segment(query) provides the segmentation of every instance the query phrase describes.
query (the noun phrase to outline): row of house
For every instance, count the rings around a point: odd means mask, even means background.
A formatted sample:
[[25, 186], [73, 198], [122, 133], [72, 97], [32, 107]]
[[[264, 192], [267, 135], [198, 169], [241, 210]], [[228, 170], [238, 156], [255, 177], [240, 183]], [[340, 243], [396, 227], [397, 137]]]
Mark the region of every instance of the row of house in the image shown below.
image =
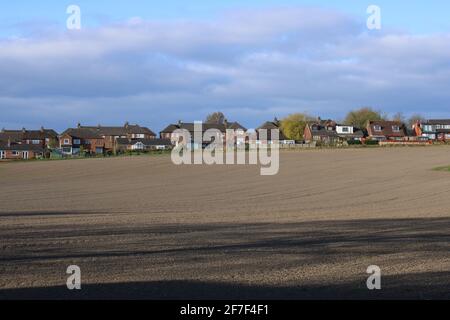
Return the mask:
[[[114, 154], [126, 151], [161, 150], [170, 148], [180, 142], [182, 138], [176, 130], [181, 129], [187, 130], [194, 137], [194, 123], [186, 123], [180, 121], [169, 125], [159, 133], [159, 137], [149, 128], [126, 123], [122, 126], [83, 126], [79, 124], [74, 128], [69, 128], [59, 135], [55, 130], [42, 128], [38, 130], [7, 130], [3, 129], [0, 133], [0, 159], [29, 159], [48, 156], [49, 150], [57, 150], [63, 155], [71, 156], [83, 154]], [[450, 120], [446, 119], [418, 122], [409, 128], [399, 121], [370, 121], [365, 129], [348, 125], [340, 124], [332, 120], [323, 120], [319, 118], [317, 120], [309, 121], [305, 127], [303, 143], [318, 142], [332, 144], [347, 141], [359, 141], [363, 142], [368, 139], [388, 143], [426, 143], [430, 141], [450, 141]], [[226, 120], [222, 123], [204, 123], [202, 127], [203, 133], [210, 129], [219, 130], [225, 142], [227, 130], [233, 130], [236, 134], [236, 145], [245, 144], [248, 138], [247, 129], [238, 122], [230, 122]], [[290, 139], [284, 135], [280, 127], [280, 120], [276, 119], [265, 122], [255, 130], [258, 143], [272, 143], [271, 130], [280, 129], [279, 139], [281, 144], [294, 144], [299, 142]], [[206, 141], [201, 144], [206, 144], [211, 141]]]

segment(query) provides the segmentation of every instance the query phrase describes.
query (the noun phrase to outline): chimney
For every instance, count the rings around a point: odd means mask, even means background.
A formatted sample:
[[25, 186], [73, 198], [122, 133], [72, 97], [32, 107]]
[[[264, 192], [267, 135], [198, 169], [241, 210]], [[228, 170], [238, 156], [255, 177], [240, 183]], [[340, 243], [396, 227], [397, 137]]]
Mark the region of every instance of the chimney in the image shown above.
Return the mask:
[[81, 123], [79, 122], [78, 121], [77, 128], [81, 128]]
[[23, 134], [24, 133], [26, 132], [26, 128], [23, 127], [22, 130]]
[[129, 127], [129, 122], [127, 122], [129, 121], [125, 122], [124, 127], [127, 128]]
[[45, 130], [43, 126], [41, 126], [40, 131], [43, 133]]

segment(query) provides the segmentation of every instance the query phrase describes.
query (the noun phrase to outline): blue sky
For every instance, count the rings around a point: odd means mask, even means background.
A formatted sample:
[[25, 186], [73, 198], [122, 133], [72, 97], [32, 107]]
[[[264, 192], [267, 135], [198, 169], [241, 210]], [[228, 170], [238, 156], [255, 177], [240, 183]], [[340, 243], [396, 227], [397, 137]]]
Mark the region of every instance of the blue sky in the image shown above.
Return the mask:
[[[232, 120], [238, 120], [248, 127], [256, 127], [263, 121], [297, 112], [342, 119], [348, 110], [368, 105], [390, 114], [400, 111], [407, 115], [419, 113], [429, 117], [450, 117], [450, 96], [447, 89], [450, 84], [450, 2], [434, 0], [426, 1], [358, 1], [242, 0], [204, 1], [85, 0], [71, 1], [51, 0], [31, 1], [3, 2], [0, 7], [0, 127], [38, 127], [42, 125], [62, 130], [79, 122], [87, 124], [122, 124], [126, 121], [142, 123], [157, 131], [170, 122], [200, 120], [209, 112], [221, 110]], [[382, 11], [382, 31], [368, 31], [365, 25], [366, 9], [369, 4], [379, 5]], [[66, 31], [66, 8], [70, 3], [81, 6], [83, 30]]]
[[66, 19], [65, 8], [72, 3], [82, 7], [86, 25], [95, 26], [108, 21], [119, 21], [134, 17], [140, 17], [146, 19], [191, 18], [210, 19], [224, 10], [231, 10], [239, 7], [248, 8], [258, 8], [285, 5], [319, 6], [327, 8], [333, 8], [360, 18], [365, 19], [365, 9], [372, 4], [380, 6], [383, 11], [383, 19], [385, 24], [417, 33], [449, 31], [450, 25], [450, 2], [445, 0], [416, 1], [412, 0], [339, 0], [316, 0], [312, 1], [298, 0], [172, 0], [117, 0], [113, 1], [107, 0], [76, 0], [72, 1], [50, 0], [19, 0], [2, 3], [0, 13], [0, 18], [3, 35], [13, 34], [19, 31], [18, 25], [34, 21], [46, 21], [55, 23], [64, 28]]

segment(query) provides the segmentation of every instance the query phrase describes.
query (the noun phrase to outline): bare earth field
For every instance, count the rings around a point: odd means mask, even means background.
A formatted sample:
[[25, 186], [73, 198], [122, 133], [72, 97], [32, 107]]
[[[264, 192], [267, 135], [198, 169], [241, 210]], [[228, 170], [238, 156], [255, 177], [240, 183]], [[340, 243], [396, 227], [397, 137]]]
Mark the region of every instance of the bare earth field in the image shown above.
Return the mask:
[[[434, 167], [450, 165], [450, 147], [416, 147], [410, 148], [319, 150], [281, 153], [280, 173], [275, 176], [259, 176], [259, 166], [174, 166], [168, 156], [145, 156], [141, 157], [40, 162], [0, 163], [0, 299], [23, 298], [147, 298], [154, 299], [187, 298], [324, 299], [395, 298], [450, 299], [450, 173], [433, 171]], [[69, 291], [66, 287], [66, 268], [73, 264], [82, 267], [82, 291]], [[366, 286], [368, 265], [378, 265], [382, 270], [382, 291], [369, 291]]]

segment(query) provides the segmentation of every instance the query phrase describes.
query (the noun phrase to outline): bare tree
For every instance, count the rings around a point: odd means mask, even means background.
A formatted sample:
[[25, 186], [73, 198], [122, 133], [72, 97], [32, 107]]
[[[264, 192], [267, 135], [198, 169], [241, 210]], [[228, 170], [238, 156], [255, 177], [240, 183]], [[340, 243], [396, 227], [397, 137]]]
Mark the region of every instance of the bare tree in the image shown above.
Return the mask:
[[208, 115], [206, 119], [206, 123], [223, 124], [225, 120], [225, 116], [222, 112], [218, 111], [219, 112], [215, 112]]

